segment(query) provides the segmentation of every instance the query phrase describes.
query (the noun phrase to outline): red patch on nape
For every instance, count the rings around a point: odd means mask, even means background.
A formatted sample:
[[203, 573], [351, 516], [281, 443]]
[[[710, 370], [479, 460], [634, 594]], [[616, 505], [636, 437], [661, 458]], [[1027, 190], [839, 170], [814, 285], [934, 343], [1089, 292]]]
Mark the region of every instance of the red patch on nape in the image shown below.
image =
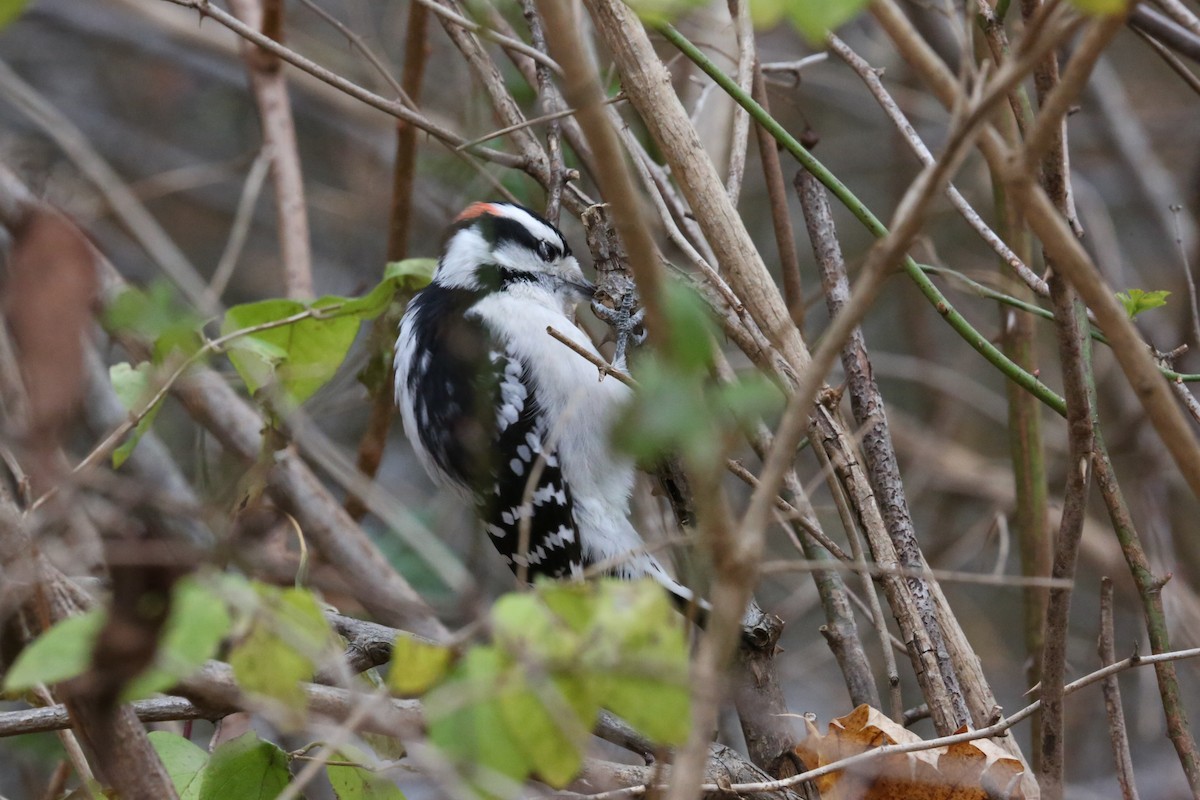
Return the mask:
[[492, 203], [482, 202], [475, 202], [470, 205], [459, 214], [454, 221], [458, 222], [473, 219], [486, 215], [493, 215], [498, 216], [500, 213], [500, 209]]

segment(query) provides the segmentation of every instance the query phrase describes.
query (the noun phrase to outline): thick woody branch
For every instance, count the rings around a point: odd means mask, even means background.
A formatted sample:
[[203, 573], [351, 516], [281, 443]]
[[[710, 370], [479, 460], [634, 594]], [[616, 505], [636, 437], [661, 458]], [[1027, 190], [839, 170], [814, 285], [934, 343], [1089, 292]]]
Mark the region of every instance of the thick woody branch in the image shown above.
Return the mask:
[[[888, 428], [885, 407], [871, 368], [864, 338], [860, 328], [854, 327], [842, 350], [840, 359], [847, 378], [855, 421], [862, 430], [861, 441], [869, 478], [891, 539], [904, 567], [918, 567], [924, 564], [907, 504], [896, 455]], [[840, 248], [832, 228], [833, 223], [823, 188], [806, 170], [798, 175], [797, 185], [817, 262], [821, 271], [827, 306], [831, 317], [839, 315], [848, 301], [850, 289]], [[951, 706], [933, 711], [940, 731], [947, 732], [973, 720], [959, 684], [957, 673], [946, 644], [928, 583], [919, 579], [909, 579], [907, 583], [936, 656], [941, 677]]]

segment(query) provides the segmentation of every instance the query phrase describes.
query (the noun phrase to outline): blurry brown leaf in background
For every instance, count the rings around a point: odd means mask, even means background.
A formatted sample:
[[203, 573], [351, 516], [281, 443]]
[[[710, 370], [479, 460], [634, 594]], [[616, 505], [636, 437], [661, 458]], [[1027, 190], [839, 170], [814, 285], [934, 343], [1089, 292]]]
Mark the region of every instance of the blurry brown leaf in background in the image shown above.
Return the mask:
[[33, 209], [24, 223], [15, 230], [3, 292], [3, 311], [18, 351], [18, 360], [29, 400], [29, 415], [23, 437], [33, 456], [33, 480], [36, 490], [44, 491], [53, 477], [51, 457], [65, 428], [70, 424], [83, 393], [82, 347], [92, 315], [97, 289], [97, 275], [91, 247], [76, 227], [52, 210]]

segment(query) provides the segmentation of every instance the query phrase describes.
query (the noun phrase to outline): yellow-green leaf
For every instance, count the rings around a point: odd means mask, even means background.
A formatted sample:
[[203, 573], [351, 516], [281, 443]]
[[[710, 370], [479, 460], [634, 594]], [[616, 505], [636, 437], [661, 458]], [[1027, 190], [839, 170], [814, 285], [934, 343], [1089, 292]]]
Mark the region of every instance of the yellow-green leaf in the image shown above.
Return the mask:
[[1127, 0], [1070, 0], [1071, 4], [1075, 6], [1085, 13], [1101, 16], [1107, 16], [1123, 12], [1129, 4]]
[[822, 44], [828, 33], [844, 23], [854, 18], [867, 4], [869, 0], [789, 0], [787, 5], [789, 16], [798, 29], [814, 44]]
[[1116, 293], [1116, 297], [1121, 301], [1130, 319], [1134, 318], [1142, 312], [1166, 305], [1170, 291], [1160, 290], [1148, 292], [1140, 289], [1128, 289], [1127, 291]]
[[252, 395], [267, 386], [277, 385], [286, 400], [295, 405], [300, 405], [332, 378], [343, 361], [358, 332], [360, 321], [355, 315], [321, 317], [319, 308], [343, 304], [346, 298], [326, 297], [315, 301], [310, 307], [295, 300], [275, 299], [240, 305], [229, 309], [221, 326], [222, 336], [295, 317], [313, 308], [318, 310], [315, 316], [306, 316], [276, 327], [270, 327], [235, 338], [228, 345], [228, 356]]
[[[362, 766], [350, 766], [343, 764], [330, 764], [327, 768], [328, 778], [338, 800], [405, 800], [405, 796], [393, 782], [385, 777]], [[368, 760], [364, 754], [351, 746], [344, 746], [336, 753], [335, 760], [365, 764]]]
[[24, 10], [28, 3], [28, 0], [0, 0], [0, 27], [5, 27], [17, 18]]
[[249, 634], [231, 650], [229, 660], [239, 684], [245, 690], [276, 699], [293, 708], [303, 708], [305, 697], [302, 682], [310, 679], [314, 672], [316, 660], [333, 640], [331, 630], [314, 596], [305, 589], [280, 589], [260, 584], [256, 586], [261, 604], [255, 612]]
[[449, 648], [419, 640], [401, 633], [397, 638], [393, 646], [391, 665], [388, 672], [387, 686], [394, 695], [410, 697], [421, 695], [440, 682], [446, 675], [452, 660], [452, 654]]
[[532, 771], [551, 787], [563, 788], [576, 776], [582, 764], [583, 749], [590, 734], [590, 723], [585, 727], [564, 695], [553, 684], [544, 682], [536, 689], [520, 664], [514, 664], [498, 687], [496, 701], [501, 716], [507, 728], [507, 733], [518, 745], [531, 765]]

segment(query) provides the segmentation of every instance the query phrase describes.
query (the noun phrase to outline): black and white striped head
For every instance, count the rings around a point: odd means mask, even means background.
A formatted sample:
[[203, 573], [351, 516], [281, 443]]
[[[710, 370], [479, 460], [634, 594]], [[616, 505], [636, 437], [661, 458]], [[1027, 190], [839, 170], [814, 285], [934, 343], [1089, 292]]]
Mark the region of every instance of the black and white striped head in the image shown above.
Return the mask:
[[478, 202], [469, 206], [457, 217], [446, 238], [434, 281], [448, 288], [460, 288], [478, 291], [499, 291], [521, 283], [537, 283], [559, 296], [575, 295], [577, 299], [590, 297], [594, 288], [585, 278], [562, 233], [545, 219], [525, 207], [505, 202]]

